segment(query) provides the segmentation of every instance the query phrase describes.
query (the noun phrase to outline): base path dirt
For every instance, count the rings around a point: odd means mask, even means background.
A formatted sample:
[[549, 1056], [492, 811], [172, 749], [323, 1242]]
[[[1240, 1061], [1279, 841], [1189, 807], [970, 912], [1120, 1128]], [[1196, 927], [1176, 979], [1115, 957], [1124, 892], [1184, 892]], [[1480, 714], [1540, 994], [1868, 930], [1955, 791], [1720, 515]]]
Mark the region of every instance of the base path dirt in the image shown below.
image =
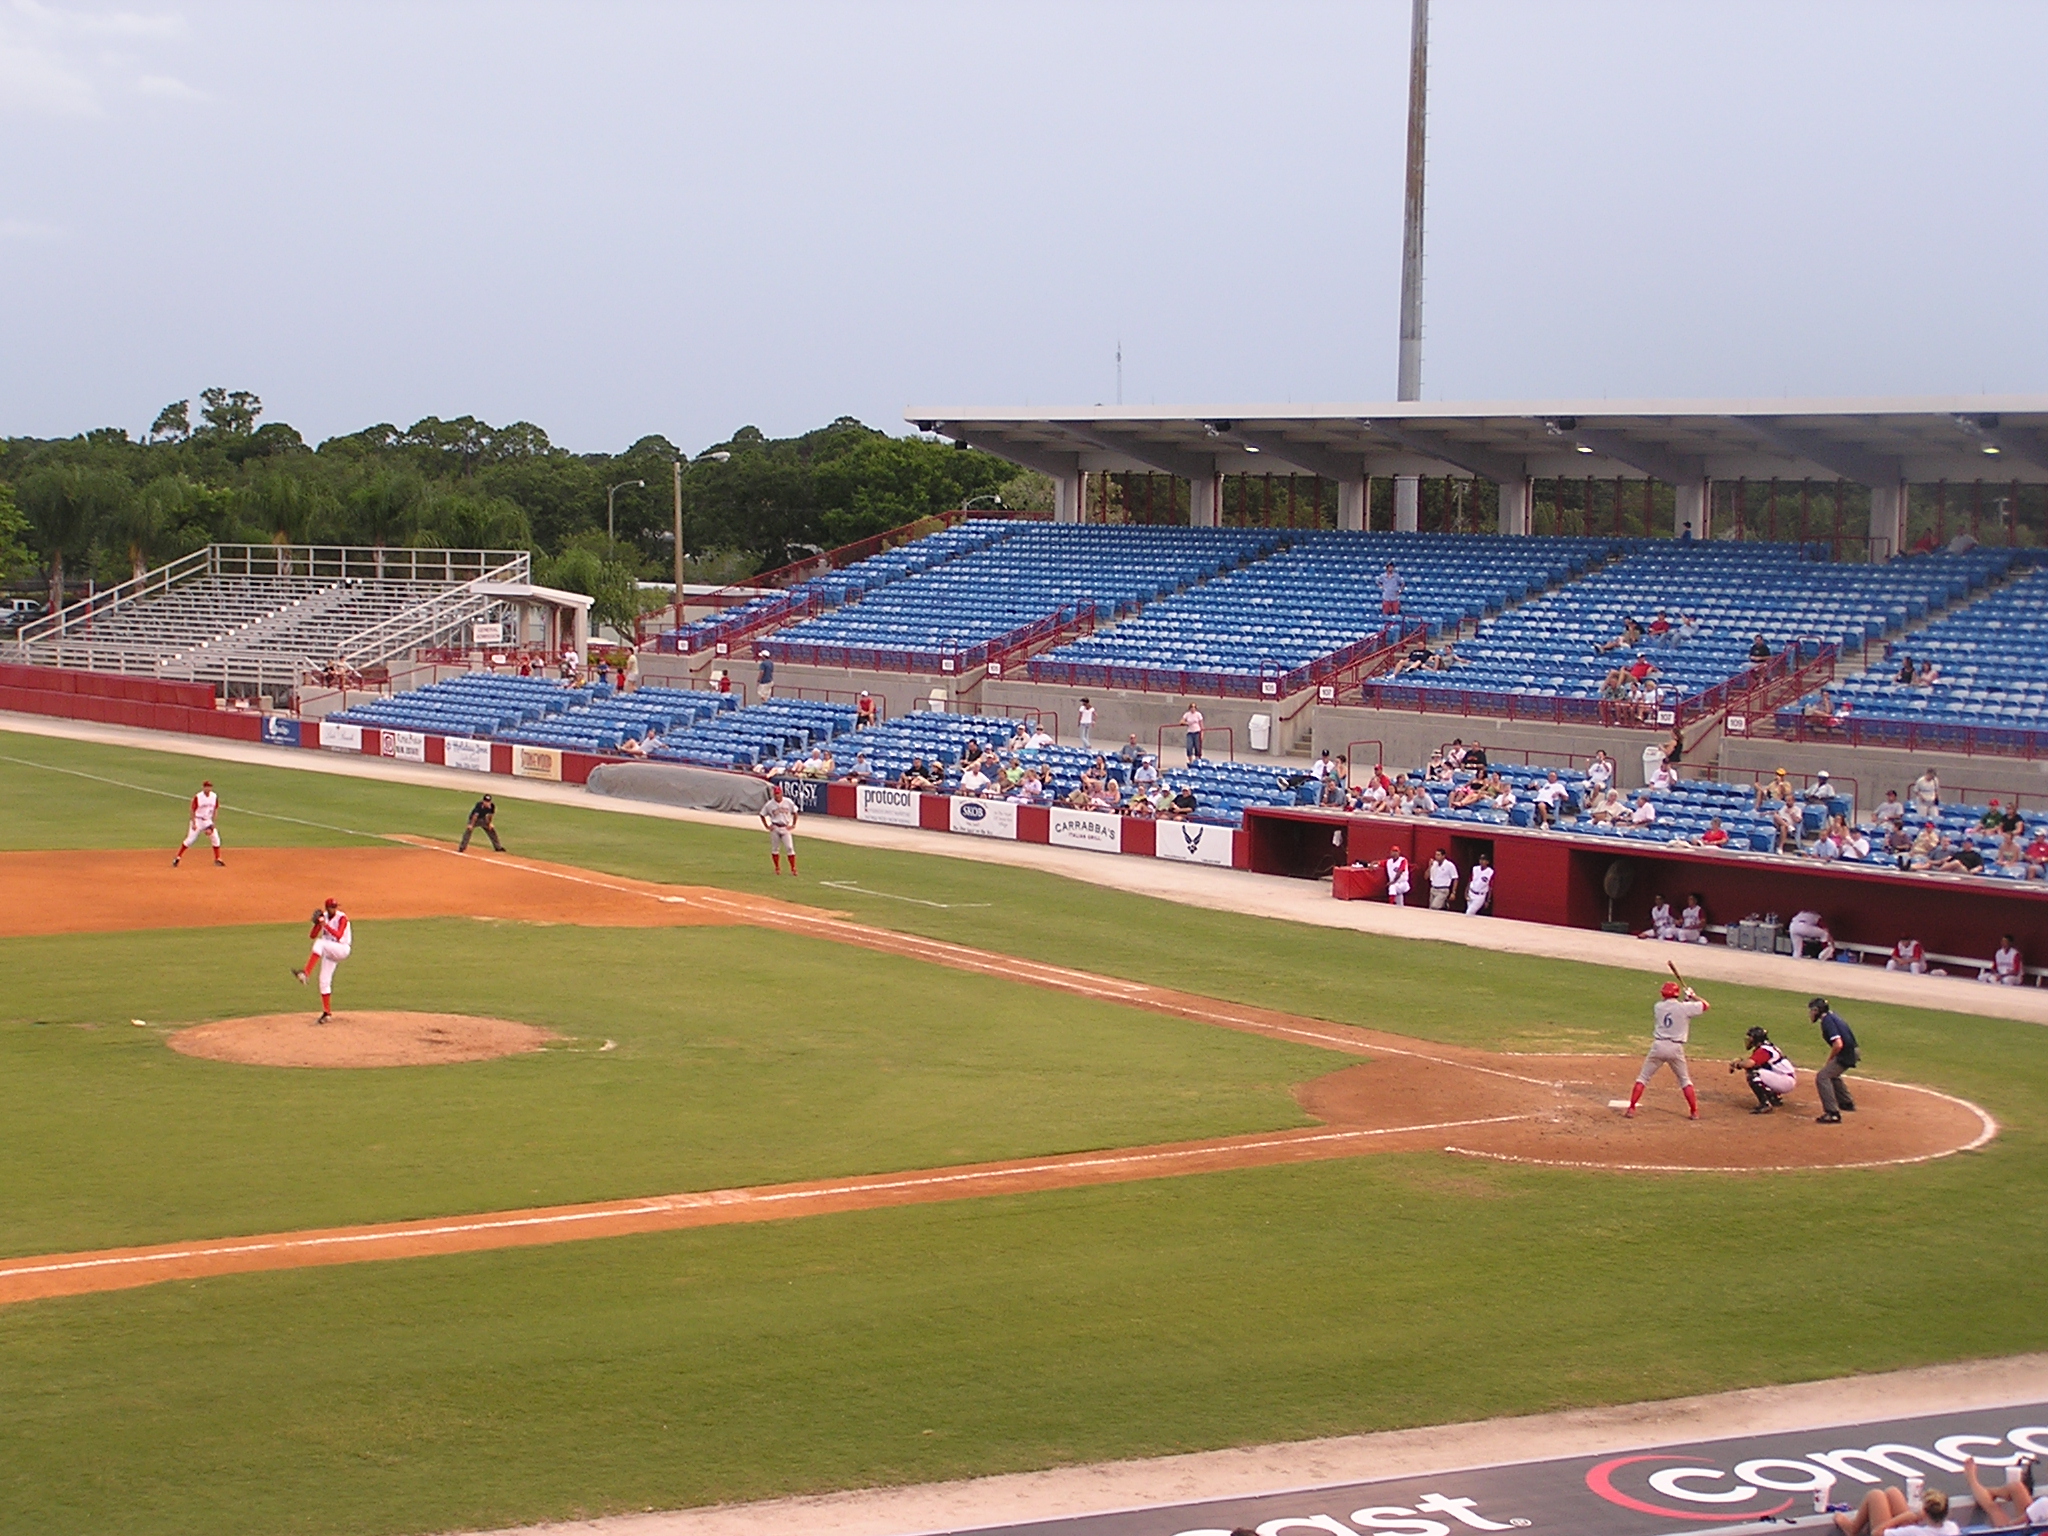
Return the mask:
[[[1981, 1147], [1997, 1133], [1996, 1122], [1972, 1103], [1922, 1087], [1855, 1078], [1859, 1110], [1839, 1125], [1817, 1126], [1806, 1079], [1783, 1112], [1756, 1117], [1741, 1079], [1699, 1063], [1703, 1120], [1690, 1121], [1668, 1075], [1654, 1085], [1638, 1118], [1625, 1120], [1612, 1105], [1634, 1079], [1637, 1057], [1501, 1055], [1233, 1003], [855, 923], [837, 914], [719, 890], [657, 885], [532, 861], [465, 856], [425, 845], [374, 849], [249, 851], [224, 868], [169, 869], [165, 858], [127, 854], [0, 854], [0, 934], [172, 927], [277, 920], [333, 889], [361, 919], [459, 914], [613, 926], [706, 923], [755, 924], [1368, 1059], [1298, 1087], [1297, 1100], [1321, 1125], [1292, 1131], [792, 1184], [675, 1194], [338, 1229], [280, 1233], [0, 1261], [0, 1304], [219, 1274], [451, 1253], [1128, 1181], [1398, 1151], [1432, 1150], [1481, 1159], [1571, 1168], [1682, 1173], [1871, 1167], [1920, 1161]], [[29, 899], [23, 879], [33, 860], [50, 861], [44, 878], [91, 882], [112, 899], [75, 905]], [[179, 1049], [213, 1042], [245, 1051], [268, 1032], [268, 1020], [193, 1027], [172, 1038]], [[320, 1052], [371, 1056], [388, 1022], [352, 1032], [346, 1012], [321, 1030]], [[484, 1032], [527, 1027], [498, 1021], [464, 1021]], [[315, 1033], [309, 1022], [275, 1034], [280, 1042]], [[143, 896], [120, 889], [122, 877], [149, 883]]]
[[304, 1068], [370, 1068], [436, 1065], [480, 1061], [541, 1050], [558, 1035], [539, 1027], [511, 1021], [454, 1014], [348, 1010], [322, 1025], [311, 1011], [221, 1020], [180, 1030], [169, 1037], [170, 1048], [188, 1056], [247, 1065]]

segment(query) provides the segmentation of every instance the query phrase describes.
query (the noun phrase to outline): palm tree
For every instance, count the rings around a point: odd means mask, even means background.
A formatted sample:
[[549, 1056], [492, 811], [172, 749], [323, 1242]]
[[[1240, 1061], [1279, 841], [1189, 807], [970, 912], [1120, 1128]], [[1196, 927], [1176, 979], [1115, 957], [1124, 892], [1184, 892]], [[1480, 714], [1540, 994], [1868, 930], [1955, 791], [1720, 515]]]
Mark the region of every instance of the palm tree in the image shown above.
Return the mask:
[[184, 483], [175, 476], [163, 476], [152, 482], [139, 493], [126, 498], [122, 506], [108, 519], [103, 536], [126, 550], [133, 579], [140, 580], [148, 570], [153, 558], [161, 552], [166, 535], [179, 524], [186, 500]]
[[82, 555], [91, 545], [102, 523], [133, 495], [127, 480], [112, 471], [87, 469], [73, 464], [38, 469], [22, 483], [21, 504], [49, 560], [50, 612], [55, 613], [63, 607], [64, 563], [67, 554]]

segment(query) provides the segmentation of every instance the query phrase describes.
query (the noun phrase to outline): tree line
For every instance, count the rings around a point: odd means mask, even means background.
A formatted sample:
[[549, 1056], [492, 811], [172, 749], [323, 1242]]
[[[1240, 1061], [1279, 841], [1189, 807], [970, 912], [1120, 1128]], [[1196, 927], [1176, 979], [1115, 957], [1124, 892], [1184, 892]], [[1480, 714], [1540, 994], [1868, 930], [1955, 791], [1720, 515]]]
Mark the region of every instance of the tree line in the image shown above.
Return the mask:
[[[212, 388], [164, 407], [145, 438], [108, 427], [61, 439], [10, 438], [0, 443], [0, 579], [39, 579], [54, 603], [89, 580], [113, 584], [213, 542], [521, 549], [535, 556], [536, 580], [593, 595], [600, 621], [629, 624], [637, 611], [637, 581], [673, 579], [673, 472], [682, 460], [686, 580], [730, 582], [984, 497], [1034, 507], [1050, 496], [1050, 484], [992, 456], [923, 437], [897, 438], [846, 417], [793, 438], [771, 439], [751, 425], [689, 457], [662, 435], [646, 436], [619, 453], [570, 453], [529, 421], [493, 426], [472, 416], [424, 419], [403, 430], [386, 422], [310, 446], [288, 423], [263, 420], [263, 401], [251, 391]], [[615, 538], [607, 533], [607, 493], [615, 486]]]

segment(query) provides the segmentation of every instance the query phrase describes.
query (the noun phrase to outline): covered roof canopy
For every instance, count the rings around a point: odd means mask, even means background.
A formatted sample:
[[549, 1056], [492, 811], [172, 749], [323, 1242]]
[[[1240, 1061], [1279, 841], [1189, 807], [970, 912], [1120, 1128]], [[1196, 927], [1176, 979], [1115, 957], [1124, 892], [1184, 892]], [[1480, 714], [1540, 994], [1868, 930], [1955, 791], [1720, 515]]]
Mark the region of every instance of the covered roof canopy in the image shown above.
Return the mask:
[[2048, 483], [2048, 395], [1868, 399], [1608, 400], [1310, 405], [1239, 404], [1198, 408], [1116, 407], [1057, 409], [917, 408], [904, 415], [919, 428], [1049, 473], [1154, 471], [1190, 478], [1212, 474], [1307, 473], [1345, 481], [1370, 476], [1467, 476], [1503, 482], [1523, 478], [1648, 477], [1674, 484], [1737, 479], [1842, 479], [1867, 485], [1972, 481]]

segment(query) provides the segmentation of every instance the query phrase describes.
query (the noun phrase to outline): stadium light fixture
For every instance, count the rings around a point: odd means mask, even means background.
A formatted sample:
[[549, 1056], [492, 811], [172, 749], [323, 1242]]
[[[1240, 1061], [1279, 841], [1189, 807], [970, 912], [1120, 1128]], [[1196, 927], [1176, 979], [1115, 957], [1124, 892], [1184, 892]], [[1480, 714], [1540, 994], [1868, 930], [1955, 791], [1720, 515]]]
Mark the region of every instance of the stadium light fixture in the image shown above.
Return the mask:
[[631, 486], [644, 488], [646, 483], [643, 479], [627, 482], [621, 482], [610, 487], [607, 494], [607, 522], [608, 546], [615, 546], [615, 498], [617, 490]]

